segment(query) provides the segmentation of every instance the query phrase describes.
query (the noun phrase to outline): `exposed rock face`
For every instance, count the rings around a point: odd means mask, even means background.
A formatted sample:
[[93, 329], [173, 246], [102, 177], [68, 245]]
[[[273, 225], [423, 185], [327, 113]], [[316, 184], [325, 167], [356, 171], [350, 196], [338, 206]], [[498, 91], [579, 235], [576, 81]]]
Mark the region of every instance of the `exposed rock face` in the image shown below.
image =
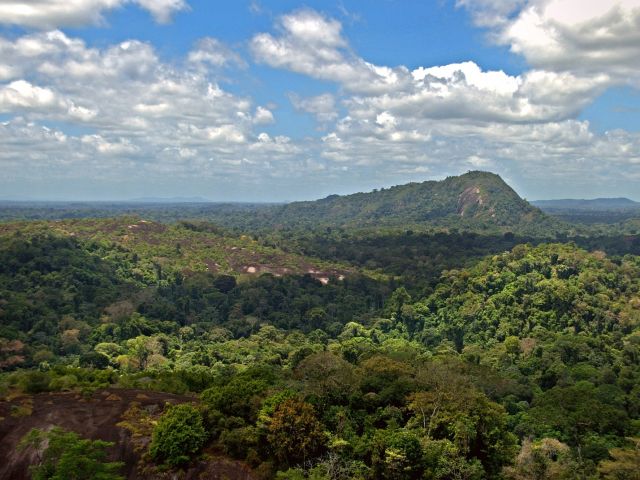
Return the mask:
[[[30, 430], [35, 428], [47, 430], [55, 426], [77, 433], [86, 438], [105, 440], [115, 444], [110, 450], [110, 461], [124, 461], [123, 475], [130, 480], [170, 479], [175, 480], [206, 479], [251, 480], [256, 479], [251, 470], [240, 462], [215, 456], [205, 461], [196, 462], [179, 475], [174, 472], [158, 473], [155, 469], [137, 468], [144, 451], [139, 448], [144, 439], [134, 438], [128, 430], [118, 425], [124, 413], [136, 402], [146, 411], [159, 413], [166, 403], [194, 402], [193, 397], [150, 391], [127, 389], [106, 389], [87, 397], [74, 393], [43, 393], [28, 397], [20, 397], [8, 402], [0, 402], [0, 475], [0, 479], [30, 480], [29, 467], [34, 461], [37, 452], [26, 450], [20, 451], [16, 448], [20, 441]], [[19, 416], [12, 416], [12, 405], [28, 404], [32, 412]]]
[[482, 206], [484, 202], [481, 193], [479, 186], [471, 186], [467, 188], [459, 195], [458, 200], [457, 213], [461, 216], [465, 216], [465, 212], [470, 208], [476, 206]]

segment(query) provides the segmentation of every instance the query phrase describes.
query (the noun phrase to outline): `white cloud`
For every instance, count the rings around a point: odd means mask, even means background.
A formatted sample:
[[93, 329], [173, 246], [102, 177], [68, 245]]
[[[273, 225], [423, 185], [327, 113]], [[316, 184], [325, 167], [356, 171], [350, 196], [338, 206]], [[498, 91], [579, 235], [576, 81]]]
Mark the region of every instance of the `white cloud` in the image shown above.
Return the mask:
[[198, 41], [194, 50], [189, 53], [188, 58], [190, 62], [198, 64], [203, 64], [207, 67], [222, 67], [230, 64], [244, 67], [246, 65], [237, 53], [236, 53], [222, 42], [215, 38], [207, 37]]
[[626, 0], [622, 2], [576, 2], [576, 0], [553, 0], [545, 4], [528, 6], [502, 32], [501, 38], [504, 43], [510, 44], [513, 51], [522, 54], [532, 65], [558, 70], [597, 71], [608, 70], [617, 71], [621, 68], [623, 75], [629, 71], [630, 61], [637, 63], [640, 58], [640, 0]]
[[109, 141], [100, 135], [95, 134], [93, 135], [86, 135], [80, 138], [82, 143], [89, 145], [97, 151], [97, 153], [113, 156], [131, 155], [136, 153], [140, 150], [127, 139], [119, 138], [113, 141]]
[[478, 1], [458, 0], [458, 4], [470, 10], [479, 25], [492, 28], [492, 40], [509, 46], [513, 52], [523, 56], [534, 68], [563, 72], [571, 72], [577, 76], [588, 76], [592, 74], [608, 74], [612, 83], [630, 83], [635, 86], [640, 86], [640, 0], [529, 0], [517, 2], [510, 2], [499, 0], [484, 0]]
[[413, 71], [412, 75], [415, 81], [427, 83], [426, 78], [430, 77], [443, 80], [447, 82], [455, 82], [464, 79], [465, 83], [469, 86], [477, 89], [504, 95], [513, 95], [518, 89], [520, 80], [516, 77], [510, 76], [501, 71], [495, 71], [483, 72], [478, 65], [468, 60], [467, 62], [427, 68], [420, 67]]
[[[98, 170], [104, 168], [125, 178], [143, 175], [147, 179], [169, 175], [182, 178], [206, 178], [211, 177], [260, 178], [262, 169], [270, 170], [277, 161], [298, 170], [294, 157], [298, 147], [283, 136], [277, 136], [264, 145], [254, 132], [256, 126], [274, 122], [273, 112], [265, 106], [255, 106], [251, 100], [227, 92], [216, 81], [217, 69], [204, 68], [202, 64], [221, 63], [202, 56], [204, 48], [215, 47], [218, 51], [231, 52], [221, 43], [210, 38], [198, 43], [184, 59], [170, 64], [162, 62], [151, 45], [133, 40], [99, 49], [88, 47], [83, 41], [69, 37], [60, 31], [24, 35], [13, 40], [0, 37], [0, 62], [15, 65], [17, 78], [0, 85], [0, 111], [11, 116], [2, 126], [0, 162], [5, 173], [13, 168], [13, 175], [39, 176], [39, 171], [49, 171], [52, 176], [76, 177], [81, 172], [94, 178]], [[80, 126], [89, 132], [76, 136], [42, 127], [51, 120]], [[252, 172], [245, 172], [241, 165], [244, 160], [255, 163]]]
[[[122, 131], [123, 121], [146, 128], [150, 122], [161, 122], [165, 128], [171, 128], [170, 122], [180, 121], [202, 126], [231, 123], [250, 124], [250, 120], [244, 120], [237, 114], [242, 111], [249, 119], [252, 103], [247, 99], [231, 95], [220, 88], [206, 71], [190, 67], [190, 62], [180, 65], [170, 65], [160, 61], [151, 45], [137, 41], [128, 41], [102, 49], [89, 48], [82, 41], [68, 37], [60, 31], [25, 35], [12, 42], [5, 39], [0, 40], [0, 50], [8, 63], [19, 66], [20, 74], [34, 81], [15, 80], [2, 89], [8, 92], [4, 96], [12, 101], [43, 106], [61, 104], [65, 110], [55, 115], [68, 115], [91, 121], [95, 127]], [[33, 118], [41, 118], [47, 112], [33, 113]]]
[[375, 66], [353, 55], [346, 48], [348, 43], [341, 37], [341, 24], [335, 20], [327, 18], [312, 10], [303, 10], [281, 17], [279, 24], [281, 35], [277, 37], [267, 33], [262, 33], [253, 37], [250, 45], [254, 56], [258, 61], [277, 68], [284, 68], [321, 79], [339, 82], [345, 89], [355, 92], [383, 92], [398, 88], [401, 84], [411, 81], [406, 67], [392, 68]]
[[54, 29], [60, 27], [76, 27], [91, 24], [98, 24], [104, 21], [103, 12], [120, 8], [128, 4], [134, 4], [150, 12], [156, 21], [160, 23], [168, 23], [174, 13], [189, 8], [185, 0], [42, 0], [5, 0], [0, 3], [0, 24], [14, 25], [44, 29]]
[[[479, 121], [526, 122], [554, 121], [573, 117], [611, 83], [607, 74], [577, 76], [569, 72], [532, 71], [518, 76], [509, 75], [502, 71], [485, 71], [472, 61], [439, 66], [419, 67], [410, 72], [405, 66], [392, 67], [375, 65], [355, 55], [341, 35], [340, 24], [313, 11], [303, 10], [282, 17], [277, 25], [280, 31], [278, 37], [264, 32], [253, 37], [251, 45], [256, 59], [273, 67], [286, 69], [320, 79], [337, 82], [348, 95], [345, 100], [350, 115], [355, 118], [368, 117], [373, 123], [379, 114], [386, 111], [399, 119], [411, 120], [416, 118], [465, 119], [471, 122]], [[298, 99], [294, 96], [292, 102], [297, 109], [307, 111], [317, 110], [319, 106]], [[319, 31], [327, 31], [326, 37], [320, 36]], [[326, 98], [319, 97], [315, 103]]]
[[[315, 12], [304, 10], [279, 19], [277, 34], [261, 33], [252, 39], [252, 49], [256, 59], [272, 66], [335, 82], [341, 89], [341, 101], [347, 112], [322, 139], [318, 152], [326, 161], [350, 165], [352, 171], [359, 168], [380, 172], [416, 172], [420, 171], [455, 173], [468, 168], [493, 168], [537, 177], [542, 172], [560, 178], [597, 168], [600, 163], [623, 162], [627, 171], [635, 166], [632, 153], [637, 146], [637, 135], [624, 136], [596, 135], [587, 123], [574, 120], [581, 110], [616, 81], [617, 69], [600, 68], [587, 73], [581, 70], [547, 68], [547, 63], [518, 75], [510, 75], [502, 71], [487, 71], [470, 61], [455, 64], [419, 67], [411, 71], [403, 67], [378, 66], [356, 56], [342, 36], [338, 23]], [[483, 0], [478, 2], [459, 1], [460, 5], [473, 9], [476, 20], [501, 32], [506, 30], [533, 4], [522, 1]], [[320, 111], [314, 103], [291, 96], [292, 103], [299, 110]], [[318, 36], [319, 25], [324, 25], [329, 33], [325, 40]], [[521, 38], [533, 43], [536, 39], [523, 33]], [[598, 14], [586, 9], [585, 18]], [[629, 68], [635, 68], [634, 62], [626, 62]]]
[[490, 168], [494, 163], [489, 159], [475, 155], [470, 155], [467, 160], [470, 165], [477, 169], [485, 169]]
[[250, 152], [260, 152], [263, 154], [276, 154], [292, 155], [300, 153], [300, 146], [293, 143], [289, 137], [281, 135], [273, 137], [262, 131], [257, 137], [257, 142], [252, 143], [249, 147]]
[[47, 88], [35, 86], [24, 80], [18, 80], [0, 88], [0, 111], [9, 112], [19, 109], [44, 109], [57, 108], [60, 102], [53, 91]]
[[456, 5], [460, 7], [464, 7], [471, 12], [476, 23], [481, 26], [488, 27], [493, 27], [501, 25], [507, 22], [509, 16], [520, 8], [526, 4], [527, 0], [457, 0]]
[[[617, 11], [603, 14], [614, 23], [604, 24], [599, 12], [586, 11], [583, 23], [569, 26], [557, 45], [580, 56], [595, 51], [581, 35], [585, 24], [591, 32], [594, 14], [605, 32], [621, 28], [623, 49], [614, 60], [595, 59], [584, 68], [550, 59], [554, 48], [536, 54], [535, 37], [514, 33], [510, 40], [528, 58], [541, 58], [534, 68], [519, 75], [485, 70], [472, 61], [417, 67], [375, 65], [357, 56], [344, 36], [339, 22], [311, 10], [297, 11], [278, 19], [275, 32], [255, 35], [249, 44], [256, 61], [337, 84], [337, 92], [308, 97], [288, 94], [294, 109], [314, 115], [321, 127], [323, 138], [296, 138], [264, 132], [262, 125], [275, 123], [272, 106], [226, 91], [222, 75], [225, 68], [247, 67], [233, 50], [214, 38], [202, 39], [183, 58], [164, 63], [151, 44], [133, 40], [96, 49], [59, 31], [36, 33], [10, 39], [0, 37], [0, 111], [10, 119], [0, 124], [0, 163], [7, 179], [56, 178], [139, 178], [158, 184], [182, 180], [207, 185], [242, 185], [252, 194], [260, 184], [279, 185], [264, 195], [282, 195], [283, 200], [305, 178], [305, 187], [297, 189], [297, 196], [313, 196], [317, 185], [360, 184], [370, 186], [419, 179], [421, 175], [455, 174], [470, 168], [491, 168], [514, 178], [528, 178], [535, 184], [563, 187], [569, 177], [575, 185], [600, 178], [623, 182], [640, 175], [640, 134], [622, 131], [595, 134], [588, 122], [575, 120], [579, 112], [609, 86], [632, 79], [637, 66], [625, 21], [619, 22]], [[514, 10], [503, 0], [478, 0], [473, 11], [499, 37], [519, 22], [528, 11], [538, 13], [547, 30], [551, 15], [557, 24], [568, 21], [561, 12], [543, 10], [554, 2], [520, 2]], [[44, 127], [55, 124], [80, 126], [81, 135], [74, 129]], [[467, 0], [458, 3], [471, 9]]]
[[[236, 126], [231, 124], [227, 124], [214, 127], [209, 127], [204, 129], [203, 132], [206, 139], [213, 142], [218, 142], [224, 144], [240, 144], [245, 142], [246, 140], [245, 134]], [[197, 129], [193, 130], [197, 132]]]
[[134, 2], [144, 9], [149, 11], [158, 23], [167, 23], [171, 21], [172, 15], [176, 12], [186, 10], [188, 7], [187, 3], [183, 0], [134, 0]]
[[327, 93], [321, 95], [303, 98], [300, 97], [296, 94], [290, 94], [289, 99], [296, 110], [312, 114], [316, 117], [317, 121], [323, 124], [334, 121], [338, 116], [335, 97], [331, 94]]
[[382, 95], [358, 95], [343, 100], [349, 109], [350, 116], [360, 119], [367, 118], [374, 122], [377, 115], [386, 111], [409, 124], [421, 119], [432, 119], [464, 121], [473, 124], [477, 122], [500, 122], [513, 123], [554, 121], [572, 117], [604, 90], [609, 81], [606, 75], [593, 76], [589, 78], [577, 78], [568, 73], [560, 74], [542, 71], [531, 71], [519, 76], [510, 76], [502, 72], [482, 71], [473, 61], [439, 67], [419, 68], [412, 72], [414, 82], [411, 89], [402, 89]]
[[269, 124], [275, 122], [274, 117], [271, 111], [261, 106], [258, 106], [254, 115], [253, 120], [254, 124]]
[[376, 116], [375, 123], [384, 129], [393, 129], [397, 126], [397, 121], [395, 117], [387, 111], [384, 111]]
[[[581, 110], [615, 82], [616, 72], [604, 68], [586, 75], [583, 71], [537, 68], [516, 76], [500, 71], [485, 71], [472, 61], [449, 65], [419, 67], [410, 72], [404, 67], [376, 66], [354, 55], [331, 20], [315, 14], [314, 25], [322, 22], [333, 25], [328, 40], [321, 45], [315, 34], [306, 35], [304, 28], [295, 29], [288, 26], [295, 23], [296, 12], [279, 23], [280, 35], [262, 34], [253, 37], [253, 51], [257, 59], [272, 66], [335, 82], [343, 89], [342, 102], [348, 114], [337, 121], [333, 130], [322, 137], [318, 153], [330, 163], [351, 165], [350, 173], [360, 168], [378, 172], [417, 172], [421, 171], [455, 173], [468, 168], [493, 168], [512, 173], [515, 177], [526, 175], [544, 182], [542, 175], [560, 183], [569, 175], [585, 177], [583, 172], [603, 170], [598, 166], [622, 162], [627, 173], [636, 166], [634, 152], [638, 145], [638, 135], [596, 135], [587, 123], [574, 120]], [[484, 23], [508, 28], [509, 17], [500, 16], [515, 12], [511, 3], [494, 1], [491, 21], [485, 16]], [[305, 104], [295, 96], [290, 98], [298, 110], [318, 111], [310, 101]], [[302, 15], [306, 19], [314, 15], [306, 10]], [[395, 77], [394, 82], [385, 82], [380, 79]]]
[[292, 37], [304, 42], [318, 46], [337, 47], [345, 46], [346, 43], [341, 34], [342, 25], [336, 20], [327, 18], [322, 16], [316, 12], [311, 10], [303, 10], [296, 13], [283, 16], [281, 20], [281, 24], [285, 31]]
[[100, 113], [96, 110], [92, 110], [81, 106], [76, 106], [71, 104], [68, 109], [68, 115], [73, 118], [83, 121], [87, 122], [93, 119]]
[[0, 64], [0, 81], [5, 81], [14, 78], [18, 75], [18, 69], [13, 66]]

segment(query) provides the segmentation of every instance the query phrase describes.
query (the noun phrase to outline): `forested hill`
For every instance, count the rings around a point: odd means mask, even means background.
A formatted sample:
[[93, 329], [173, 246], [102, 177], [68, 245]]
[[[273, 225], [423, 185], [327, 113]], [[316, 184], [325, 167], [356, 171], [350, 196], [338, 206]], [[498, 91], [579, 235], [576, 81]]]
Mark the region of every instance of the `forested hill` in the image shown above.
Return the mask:
[[363, 227], [376, 226], [417, 226], [449, 227], [470, 230], [494, 230], [526, 232], [556, 230], [559, 224], [523, 199], [497, 175], [487, 172], [473, 171], [459, 176], [449, 177], [442, 181], [428, 181], [420, 183], [412, 183], [374, 191], [343, 196], [333, 195], [317, 201], [297, 202], [278, 207], [271, 212], [273, 223], [281, 226], [313, 225]]
[[544, 336], [546, 331], [584, 338], [598, 338], [600, 342], [616, 342], [620, 347], [626, 335], [636, 335], [640, 322], [640, 257], [630, 255], [611, 259], [602, 251], [589, 252], [570, 244], [543, 244], [538, 246], [518, 245], [509, 252], [487, 258], [469, 269], [443, 272], [442, 281], [431, 295], [417, 307], [425, 316], [424, 338], [431, 342], [446, 338], [459, 349], [470, 344], [487, 345], [497, 340], [502, 341], [509, 336], [527, 337]]
[[68, 219], [73, 218], [99, 218], [123, 215], [135, 216], [166, 223], [172, 223], [188, 218], [208, 221], [238, 231], [254, 233], [259, 230], [272, 232], [276, 229], [299, 230], [319, 229], [323, 231], [328, 227], [366, 229], [377, 227], [417, 231], [454, 229], [482, 233], [503, 233], [508, 232], [539, 237], [554, 237], [558, 233], [575, 233], [575, 228], [547, 215], [523, 199], [497, 175], [486, 172], [474, 171], [458, 176], [449, 177], [442, 181], [427, 181], [396, 186], [373, 191], [342, 196], [332, 195], [323, 199], [285, 204], [155, 203], [47, 203], [41, 202], [0, 204], [0, 220]]
[[0, 260], [6, 254], [8, 261], [39, 243], [55, 245], [58, 239], [70, 239], [75, 241], [79, 257], [86, 251], [97, 255], [104, 260], [113, 260], [122, 277], [142, 285], [153, 285], [166, 283], [174, 274], [189, 275], [199, 272], [229, 275], [254, 277], [265, 273], [280, 276], [290, 274], [306, 274], [325, 282], [330, 278], [348, 274], [355, 269], [329, 261], [323, 261], [298, 254], [285, 252], [277, 247], [262, 245], [249, 235], [234, 235], [212, 224], [194, 221], [183, 221], [173, 224], [166, 224], [145, 220], [131, 216], [108, 219], [78, 219], [51, 221], [32, 221], [0, 223]]
[[[219, 459], [236, 462], [231, 479], [478, 480], [610, 480], [638, 478], [640, 423], [640, 256], [610, 257], [603, 252], [589, 252], [570, 244], [519, 245], [464, 269], [446, 270], [433, 292], [415, 302], [406, 290], [366, 277], [349, 276], [323, 283], [309, 276], [265, 275], [236, 282], [232, 277], [203, 271], [139, 280], [133, 254], [159, 260], [163, 237], [181, 241], [170, 255], [194, 259], [190, 246], [210, 237], [185, 225], [163, 230], [156, 224], [130, 223], [127, 242], [116, 242], [119, 232], [110, 221], [57, 223], [49, 235], [39, 235], [25, 225], [0, 240], [0, 416], [0, 478], [25, 479], [31, 453], [19, 454], [18, 443], [35, 451], [53, 431], [46, 455], [52, 455], [62, 439], [84, 465], [105, 450], [75, 450], [80, 437], [49, 428], [55, 424], [86, 436], [100, 429], [93, 439], [119, 439], [114, 459], [125, 460], [129, 478], [167, 478], [180, 468], [216, 471]], [[149, 407], [153, 399], [182, 402], [181, 407]], [[81, 478], [122, 479], [96, 475]], [[51, 478], [79, 478], [68, 474]]]

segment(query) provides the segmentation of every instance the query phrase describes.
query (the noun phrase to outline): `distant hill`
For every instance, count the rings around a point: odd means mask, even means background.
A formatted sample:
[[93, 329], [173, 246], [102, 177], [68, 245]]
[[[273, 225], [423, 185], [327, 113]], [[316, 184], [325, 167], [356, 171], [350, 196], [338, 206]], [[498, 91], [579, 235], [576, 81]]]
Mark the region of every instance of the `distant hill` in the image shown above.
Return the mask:
[[135, 201], [115, 203], [26, 203], [0, 206], [0, 220], [31, 219], [100, 218], [121, 215], [133, 215], [162, 222], [174, 222], [184, 218], [205, 220], [236, 230], [248, 232], [257, 230], [347, 228], [365, 229], [380, 228], [411, 230], [453, 230], [498, 233], [512, 232], [517, 234], [553, 237], [559, 232], [565, 232], [570, 228], [558, 219], [549, 216], [523, 199], [495, 173], [472, 171], [462, 175], [449, 177], [441, 181], [427, 181], [396, 186], [373, 191], [342, 196], [332, 195], [320, 200], [296, 202], [285, 204], [198, 203], [201, 198], [140, 198]]
[[234, 235], [210, 223], [186, 221], [173, 224], [165, 224], [128, 216], [106, 219], [74, 219], [50, 221], [25, 221], [0, 223], [0, 251], [18, 237], [22, 239], [45, 238], [48, 234], [54, 238], [70, 238], [81, 242], [93, 253], [99, 251], [105, 258], [116, 259], [121, 263], [129, 266], [128, 274], [136, 281], [146, 284], [153, 284], [159, 281], [161, 276], [167, 280], [175, 272], [186, 274], [201, 272], [251, 277], [266, 273], [278, 276], [289, 274], [307, 274], [324, 282], [329, 278], [349, 274], [354, 270], [335, 262], [319, 260], [298, 254], [285, 252], [277, 248], [263, 245], [247, 235]]
[[640, 203], [627, 198], [622, 197], [620, 198], [607, 198], [585, 199], [568, 199], [546, 200], [541, 200], [530, 202], [535, 206], [543, 210], [577, 210], [600, 211], [622, 210], [631, 209], [640, 209]]
[[637, 225], [640, 220], [640, 202], [636, 202], [627, 198], [599, 198], [595, 199], [577, 199], [543, 200], [531, 202], [549, 215], [554, 217], [560, 221], [568, 222], [577, 225], [585, 225], [592, 229], [598, 226], [609, 231], [614, 227], [619, 231], [634, 234], [639, 231]]
[[478, 171], [472, 171], [462, 175], [449, 177], [441, 181], [428, 181], [420, 183], [412, 183], [374, 191], [343, 196], [333, 195], [317, 201], [295, 202], [274, 208], [268, 212], [263, 212], [262, 221], [286, 227], [301, 226], [381, 227], [443, 227], [473, 230], [528, 231], [555, 228], [560, 223], [548, 217], [541, 211], [523, 199], [496, 174]]
[[203, 197], [195, 196], [197, 197], [142, 197], [131, 199], [130, 202], [135, 203], [170, 203], [168, 204], [177, 203], [210, 203], [211, 201]]

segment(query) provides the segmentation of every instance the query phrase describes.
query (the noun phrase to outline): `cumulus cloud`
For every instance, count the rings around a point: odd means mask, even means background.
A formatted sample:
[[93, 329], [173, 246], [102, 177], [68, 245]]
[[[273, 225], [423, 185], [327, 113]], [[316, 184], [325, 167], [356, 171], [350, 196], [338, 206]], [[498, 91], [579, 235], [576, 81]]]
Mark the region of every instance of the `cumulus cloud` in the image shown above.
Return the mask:
[[555, 191], [576, 195], [594, 187], [594, 179], [602, 179], [602, 185], [624, 184], [630, 193], [634, 188], [629, 178], [640, 176], [640, 134], [621, 130], [602, 134], [593, 133], [588, 122], [571, 120], [533, 124], [486, 123], [474, 126], [458, 123], [429, 121], [418, 126], [412, 135], [409, 129], [384, 130], [385, 117], [381, 117], [381, 125], [359, 122], [347, 118], [339, 121], [336, 130], [323, 137], [322, 156], [332, 162], [349, 166], [351, 170], [359, 169], [391, 178], [403, 178], [399, 173], [404, 172], [411, 178], [424, 170], [433, 175], [453, 175], [469, 169], [489, 169], [515, 179], [525, 179], [531, 191]]
[[[570, 68], [572, 64], [580, 64], [580, 55], [599, 56], [598, 50], [578, 34], [608, 37], [615, 31], [625, 32], [622, 41], [634, 52], [640, 43], [631, 41], [638, 30], [627, 28], [636, 23], [634, 10], [629, 10], [632, 0], [614, 8], [584, 8], [573, 30], [563, 30], [558, 56], [550, 43], [542, 43], [537, 53], [536, 41], [555, 41], [547, 30], [530, 35], [531, 29], [517, 27], [528, 12], [551, 16], [558, 22], [574, 21], [555, 7], [557, 0], [535, 2], [494, 0], [462, 1], [457, 3], [472, 11], [475, 21], [494, 30], [496, 41], [508, 41], [529, 60], [539, 54], [541, 61], [533, 64], [534, 68], [519, 75], [510, 75], [502, 71], [488, 71], [471, 61], [454, 64], [418, 67], [411, 71], [402, 65], [394, 67], [375, 65], [357, 56], [343, 36], [339, 23], [311, 10], [294, 12], [279, 19], [275, 33], [260, 33], [252, 39], [252, 52], [256, 59], [271, 66], [334, 82], [341, 88], [340, 100], [347, 114], [339, 119], [336, 108], [325, 108], [333, 115], [324, 121], [336, 123], [321, 140], [319, 155], [328, 161], [348, 166], [350, 173], [359, 168], [379, 171], [417, 173], [422, 171], [455, 173], [468, 168], [495, 168], [536, 177], [543, 171], [562, 178], [607, 162], [623, 162], [627, 172], [636, 165], [632, 152], [637, 148], [638, 135], [594, 134], [587, 123], [574, 120], [579, 113], [605, 90], [623, 78], [624, 72], [637, 66], [631, 51], [619, 52], [618, 56], [628, 56], [616, 64], [604, 61], [586, 69]], [[292, 94], [293, 107], [318, 115], [332, 97], [301, 99]], [[577, 60], [565, 60], [576, 53]], [[569, 43], [573, 39], [574, 51]]]
[[[405, 118], [467, 119], [473, 121], [533, 122], [560, 120], [570, 118], [603, 91], [610, 82], [610, 77], [605, 73], [587, 76], [577, 76], [569, 72], [551, 72], [544, 70], [535, 70], [515, 77], [500, 71], [485, 71], [472, 61], [440, 66], [419, 67], [410, 72], [405, 66], [391, 67], [372, 64], [354, 54], [341, 34], [341, 24], [309, 9], [282, 16], [277, 25], [278, 35], [263, 33], [254, 36], [251, 45], [255, 59], [271, 66], [305, 74], [315, 78], [336, 82], [350, 96], [345, 101], [353, 117], [368, 116], [372, 122], [383, 110]], [[318, 102], [327, 98], [317, 98], [314, 105], [295, 98], [291, 99], [296, 108], [307, 111], [319, 108]]]
[[274, 122], [274, 117], [271, 111], [265, 107], [259, 106], [256, 110], [253, 118], [253, 122], [257, 124], [268, 124]]
[[128, 4], [134, 4], [148, 11], [158, 23], [168, 23], [174, 13], [189, 8], [185, 0], [76, 0], [72, 1], [64, 0], [10, 0], [0, 2], [0, 24], [14, 25], [44, 29], [53, 29], [61, 27], [76, 27], [91, 24], [99, 24], [104, 21], [103, 14], [104, 12], [120, 8]]
[[337, 119], [338, 115], [335, 96], [328, 93], [310, 97], [302, 98], [298, 95], [293, 93], [289, 95], [290, 101], [296, 110], [308, 113], [314, 115], [318, 122], [322, 124], [326, 124]]
[[312, 10], [303, 10], [281, 17], [278, 26], [281, 35], [276, 36], [266, 33], [258, 34], [252, 38], [250, 46], [256, 60], [273, 67], [286, 69], [321, 79], [340, 82], [345, 89], [355, 92], [384, 92], [399, 88], [403, 82], [408, 82], [410, 78], [406, 67], [392, 68], [375, 66], [352, 54], [347, 48], [347, 43], [341, 33], [341, 24], [336, 20], [328, 18]]
[[27, 81], [23, 80], [18, 80], [0, 88], [0, 111], [9, 112], [19, 109], [46, 109], [57, 106], [59, 103], [54, 92], [47, 88], [43, 88], [33, 85]]
[[115, 139], [110, 141], [97, 134], [87, 135], [81, 137], [80, 141], [85, 144], [89, 145], [97, 151], [98, 153], [111, 156], [120, 156], [133, 154], [139, 151], [139, 148], [132, 144], [130, 140], [122, 138]]
[[[1, 125], [0, 140], [5, 148], [0, 157], [3, 167], [27, 164], [17, 175], [38, 175], [37, 170], [69, 175], [86, 172], [89, 165], [110, 165], [123, 176], [144, 174], [149, 178], [158, 175], [205, 178], [235, 174], [241, 177], [251, 177], [272, 168], [268, 163], [280, 160], [295, 166], [294, 156], [297, 147], [286, 142], [284, 136], [271, 139], [269, 148], [253, 129], [275, 121], [270, 108], [254, 104], [251, 99], [229, 93], [216, 82], [215, 68], [204, 68], [202, 63], [219, 65], [228, 61], [211, 57], [212, 51], [225, 52], [225, 58], [233, 58], [228, 48], [215, 39], [204, 39], [180, 61], [171, 64], [162, 62], [150, 44], [133, 40], [101, 48], [90, 48], [81, 40], [72, 38], [59, 31], [23, 35], [13, 40], [0, 38], [1, 61], [17, 67], [0, 87], [0, 112], [10, 115], [10, 119]], [[75, 135], [44, 127], [52, 120], [82, 127], [90, 133]], [[253, 162], [251, 173], [232, 165], [245, 160]]]
[[[122, 129], [122, 119], [144, 126], [153, 121], [183, 121], [187, 123], [214, 125], [231, 119], [235, 122], [250, 124], [243, 116], [250, 117], [251, 102], [247, 99], [234, 96], [225, 91], [205, 73], [196, 68], [189, 68], [189, 63], [173, 66], [161, 62], [150, 44], [137, 41], [128, 41], [102, 49], [89, 48], [80, 40], [70, 38], [60, 31], [27, 35], [12, 42], [6, 40], [0, 41], [0, 50], [7, 62], [21, 67], [15, 74], [33, 79], [33, 84], [19, 77], [3, 88], [3, 102], [12, 101], [26, 107], [64, 105], [66, 113], [87, 119], [93, 119], [93, 125], [101, 128]], [[41, 112], [31, 118], [42, 118], [47, 112]], [[93, 112], [101, 112], [98, 117]]]
[[183, 0], [134, 0], [134, 3], [138, 4], [142, 8], [149, 11], [158, 23], [168, 23], [175, 12], [186, 10], [188, 7], [187, 3]]
[[499, 0], [483, 0], [479, 1], [459, 0], [457, 4], [470, 10], [479, 25], [489, 27], [493, 33], [492, 37], [496, 42], [510, 46], [513, 52], [522, 56], [535, 68], [557, 71], [569, 71], [576, 75], [587, 75], [606, 72], [614, 82], [640, 86], [640, 0], [599, 0], [586, 2], [579, 0], [522, 0], [518, 2], [510, 2]]
[[43, 117], [60, 118], [67, 118], [79, 121], [88, 121], [94, 118], [98, 112], [82, 106], [77, 105], [72, 101], [62, 97], [50, 89], [37, 86], [25, 80], [16, 80], [4, 86], [0, 85], [0, 112], [7, 113], [14, 113], [19, 112]]
[[[9, 119], [0, 124], [0, 162], [7, 179], [48, 177], [95, 178], [143, 178], [147, 180], [224, 183], [250, 186], [244, 191], [253, 193], [260, 184], [278, 185], [279, 199], [296, 198], [285, 193], [306, 179], [297, 196], [314, 196], [322, 184], [337, 188], [340, 183], [369, 187], [437, 175], [456, 174], [471, 168], [495, 169], [511, 178], [528, 178], [535, 185], [565, 187], [567, 175], [577, 187], [607, 174], [615, 181], [640, 180], [640, 134], [622, 131], [595, 134], [588, 122], [576, 120], [581, 110], [611, 85], [633, 81], [637, 66], [631, 25], [637, 12], [627, 0], [614, 8], [599, 10], [584, 8], [583, 17], [575, 22], [554, 7], [557, 1], [459, 0], [458, 4], [473, 11], [474, 18], [492, 31], [495, 41], [508, 43], [531, 63], [532, 68], [518, 75], [484, 69], [473, 61], [416, 67], [376, 65], [358, 56], [344, 36], [340, 22], [307, 8], [278, 18], [273, 32], [256, 34], [250, 41], [250, 49], [257, 62], [336, 84], [335, 92], [310, 97], [288, 94], [294, 109], [315, 116], [323, 136], [298, 138], [262, 131], [276, 121], [271, 104], [259, 105], [250, 98], [227, 91], [222, 73], [226, 69], [248, 67], [234, 50], [215, 38], [203, 38], [182, 58], [165, 63], [150, 44], [134, 40], [96, 48], [57, 30], [0, 39], [0, 112]], [[97, 14], [124, 5], [123, 1], [95, 2]], [[615, 50], [607, 38], [619, 31], [622, 48], [613, 58], [607, 52]], [[531, 25], [550, 36], [551, 45], [526, 33]], [[591, 57], [589, 62], [560, 61], [564, 56]], [[182, 2], [158, 2], [173, 13]], [[50, 125], [75, 125], [78, 129], [54, 128]], [[594, 31], [593, 46], [585, 37]]]
[[198, 40], [196, 48], [189, 53], [188, 59], [191, 63], [204, 65], [206, 67], [221, 67], [229, 65], [235, 65], [245, 67], [245, 63], [238, 54], [222, 42], [214, 38], [209, 37]]
[[528, 0], [456, 0], [456, 6], [466, 8], [472, 15], [476, 24], [486, 27], [494, 27], [503, 25], [507, 22], [510, 15], [516, 12], [526, 4]]

